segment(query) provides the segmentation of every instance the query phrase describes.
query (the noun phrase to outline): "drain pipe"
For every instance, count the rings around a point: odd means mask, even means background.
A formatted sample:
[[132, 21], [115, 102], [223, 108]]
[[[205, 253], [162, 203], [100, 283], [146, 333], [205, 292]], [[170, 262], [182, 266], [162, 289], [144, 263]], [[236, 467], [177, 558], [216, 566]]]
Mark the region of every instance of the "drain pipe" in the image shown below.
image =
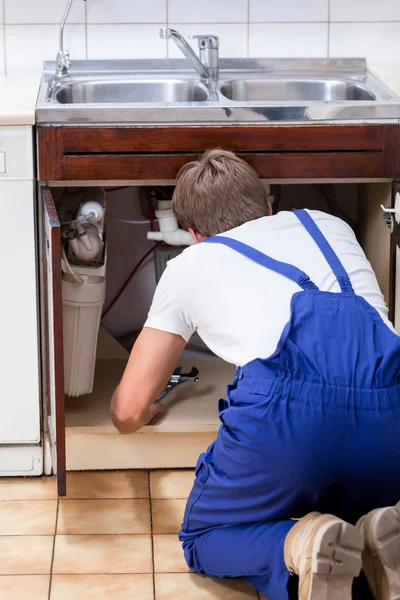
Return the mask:
[[190, 233], [179, 228], [179, 225], [171, 207], [173, 203], [169, 200], [158, 200], [158, 210], [155, 211], [155, 215], [158, 221], [159, 229], [161, 231], [147, 233], [147, 240], [163, 241], [167, 244], [173, 246], [188, 246], [195, 243]]

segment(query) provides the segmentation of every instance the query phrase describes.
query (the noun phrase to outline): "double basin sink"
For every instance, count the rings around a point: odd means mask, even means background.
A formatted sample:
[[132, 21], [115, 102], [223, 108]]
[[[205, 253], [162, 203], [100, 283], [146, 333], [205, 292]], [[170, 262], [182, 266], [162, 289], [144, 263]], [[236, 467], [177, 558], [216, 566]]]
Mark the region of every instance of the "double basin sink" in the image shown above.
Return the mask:
[[[37, 122], [136, 122], [140, 123], [241, 122], [348, 120], [400, 119], [400, 100], [368, 72], [365, 61], [361, 59], [317, 59], [307, 60], [221, 59], [217, 93], [213, 95], [184, 59], [155, 60], [111, 61], [75, 61], [68, 75], [53, 80], [54, 63], [46, 62], [37, 107]], [[52, 81], [52, 95], [47, 92]]]

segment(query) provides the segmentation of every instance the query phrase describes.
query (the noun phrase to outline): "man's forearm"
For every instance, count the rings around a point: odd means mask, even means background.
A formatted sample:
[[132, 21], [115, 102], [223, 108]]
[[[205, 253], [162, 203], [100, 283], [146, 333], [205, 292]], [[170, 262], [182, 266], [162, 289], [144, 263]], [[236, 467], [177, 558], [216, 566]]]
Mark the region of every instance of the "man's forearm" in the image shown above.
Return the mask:
[[117, 408], [118, 404], [117, 400], [118, 388], [117, 387], [112, 398], [111, 405], [111, 415], [114, 426], [118, 429], [119, 433], [124, 434], [128, 434], [135, 433], [151, 421], [155, 415], [163, 412], [163, 407], [160, 405], [154, 405], [144, 407], [141, 411], [130, 414], [128, 417], [120, 415]]
[[186, 344], [185, 340], [178, 335], [148, 328], [144, 328], [135, 344], [119, 386], [115, 391], [111, 403], [111, 411], [113, 423], [121, 433], [133, 433], [145, 425], [158, 413], [162, 411], [162, 406], [153, 404], [168, 381]]

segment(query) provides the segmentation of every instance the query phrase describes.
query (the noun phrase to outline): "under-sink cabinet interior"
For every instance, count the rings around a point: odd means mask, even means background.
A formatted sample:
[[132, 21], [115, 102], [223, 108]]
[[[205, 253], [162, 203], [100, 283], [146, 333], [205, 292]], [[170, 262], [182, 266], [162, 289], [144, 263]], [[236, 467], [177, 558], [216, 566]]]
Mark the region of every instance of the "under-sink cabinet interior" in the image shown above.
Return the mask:
[[[148, 239], [148, 232], [157, 230], [156, 207], [171, 199], [175, 184], [155, 181], [130, 185], [83, 185], [79, 187], [40, 187], [42, 202], [42, 314], [47, 324], [43, 342], [45, 346], [44, 381], [48, 434], [51, 447], [57, 437], [57, 445], [60, 493], [63, 489], [62, 465], [66, 458], [66, 470], [193, 467], [199, 454], [213, 441], [219, 426], [217, 400], [225, 395], [225, 386], [233, 379], [235, 368], [213, 355], [195, 333], [179, 362], [182, 372], [190, 372], [193, 366], [199, 371], [199, 379], [179, 385], [163, 398], [166, 412], [136, 434], [120, 435], [113, 425], [110, 414], [110, 400], [123, 372], [133, 344], [145, 321], [157, 283], [169, 260], [186, 248]], [[395, 316], [394, 293], [394, 252], [390, 231], [384, 220], [381, 205], [391, 206], [393, 191], [391, 182], [371, 183], [340, 183], [270, 184], [265, 180], [266, 193], [274, 211], [308, 208], [329, 212], [346, 220], [353, 229], [375, 271], [393, 320]], [[64, 434], [66, 453], [63, 457]]]

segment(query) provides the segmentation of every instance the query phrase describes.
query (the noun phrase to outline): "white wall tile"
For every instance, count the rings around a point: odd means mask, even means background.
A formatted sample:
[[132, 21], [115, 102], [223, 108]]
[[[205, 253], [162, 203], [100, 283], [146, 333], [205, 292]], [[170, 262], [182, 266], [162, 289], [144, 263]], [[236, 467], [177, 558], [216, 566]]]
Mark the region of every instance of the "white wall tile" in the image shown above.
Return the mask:
[[3, 23], [4, 19], [4, 5], [3, 0], [0, 0], [0, 23]]
[[332, 57], [361, 57], [365, 58], [370, 62], [399, 63], [400, 51], [400, 37], [399, 33], [400, 27], [400, 23], [332, 23], [330, 26], [330, 42], [329, 55]]
[[[247, 57], [247, 39], [248, 37], [247, 24], [195, 24], [169, 24], [170, 27], [178, 30], [186, 38], [192, 34], [194, 35], [207, 33], [219, 36], [219, 55], [222, 57]], [[174, 58], [182, 58], [183, 54], [172, 40], [169, 40], [169, 57]], [[197, 40], [192, 40], [188, 39], [188, 41], [198, 55], [198, 44]]]
[[180, 23], [222, 23], [247, 22], [248, 16], [248, 0], [168, 0], [168, 16], [169, 22]]
[[275, 0], [249, 0], [250, 4], [250, 22], [303, 22], [328, 21], [328, 0], [279, 0], [279, 3]]
[[[5, 25], [6, 47], [6, 62], [7, 74], [37, 72], [42, 71], [42, 64], [44, 60], [54, 60], [58, 49], [58, 25]], [[74, 58], [85, 58], [85, 25], [71, 24], [66, 26], [65, 31], [65, 48], [70, 51], [72, 62]]]
[[389, 21], [400, 20], [400, 0], [330, 0], [330, 21], [352, 21], [356, 22], [371, 21]]
[[157, 23], [150, 25], [135, 25], [131, 24], [113, 25], [88, 24], [88, 58], [96, 59], [139, 58], [163, 58], [167, 56], [167, 41], [160, 38], [159, 33], [160, 27], [166, 27], [165, 23]]
[[[66, 0], [4, 0], [5, 4], [5, 22], [8, 24], [33, 24], [60, 23], [66, 6]], [[68, 18], [68, 23], [85, 23], [85, 4], [83, 0], [75, 0], [72, 4]]]
[[266, 57], [281, 58], [304, 57], [310, 58], [317, 57], [326, 57], [327, 51], [328, 24], [321, 23], [317, 23], [294, 24], [290, 23], [282, 24], [250, 24], [249, 31], [249, 57]]
[[4, 30], [3, 26], [0, 26], [0, 75], [4, 75], [5, 73], [5, 64], [4, 45]]
[[87, 0], [87, 15], [88, 23], [155, 23], [167, 21], [167, 0]]

